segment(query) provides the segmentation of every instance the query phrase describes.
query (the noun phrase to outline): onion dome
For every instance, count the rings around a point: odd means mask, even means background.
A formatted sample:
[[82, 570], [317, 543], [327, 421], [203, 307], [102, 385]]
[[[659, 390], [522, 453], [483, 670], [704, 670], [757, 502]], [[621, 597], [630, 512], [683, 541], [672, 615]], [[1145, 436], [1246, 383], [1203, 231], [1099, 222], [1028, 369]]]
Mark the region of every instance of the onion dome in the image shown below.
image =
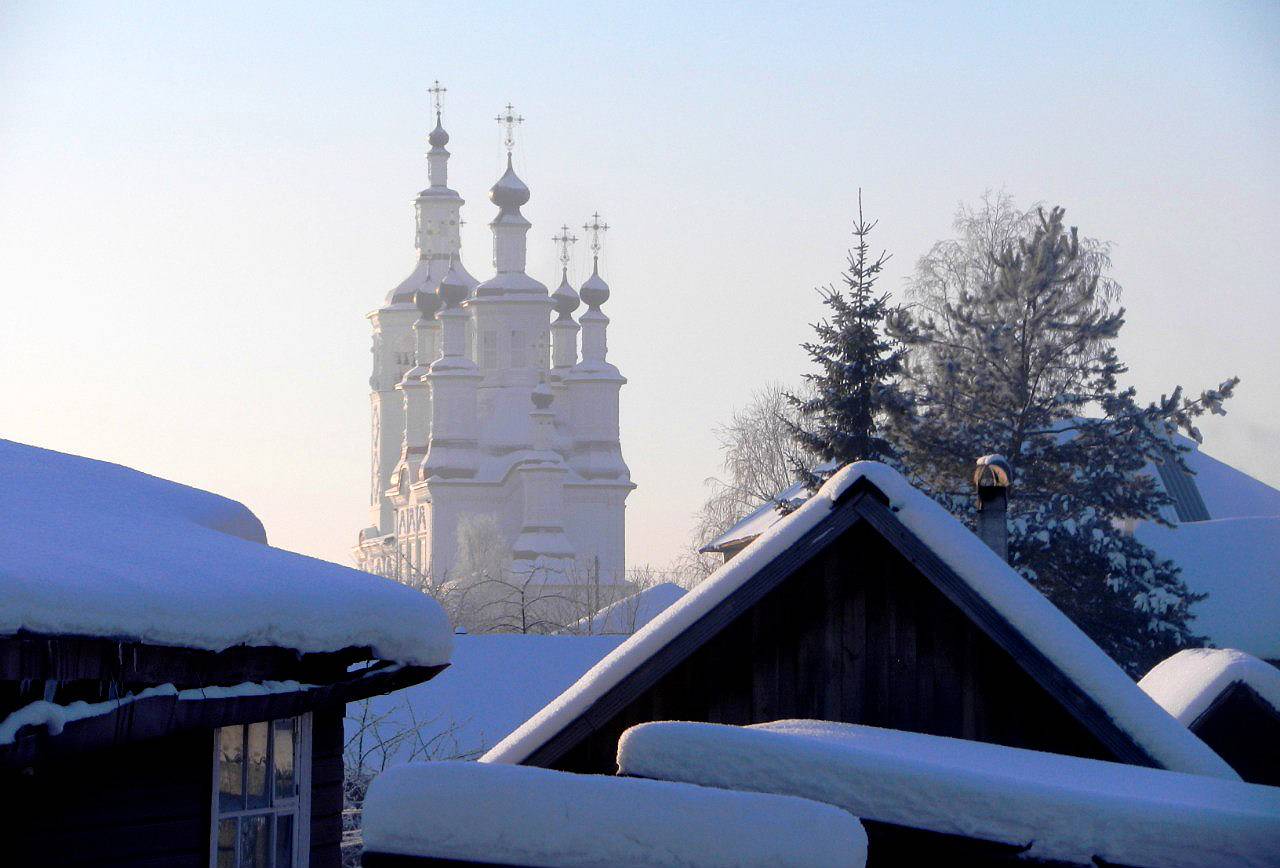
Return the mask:
[[554, 396], [545, 380], [540, 380], [538, 384], [532, 392], [531, 396], [532, 402], [537, 410], [545, 410], [551, 406]]
[[530, 195], [530, 190], [514, 172], [510, 155], [508, 155], [508, 165], [506, 171], [490, 190], [490, 200], [501, 209], [518, 209], [529, 201]]
[[443, 301], [438, 292], [430, 291], [423, 288], [414, 293], [414, 302], [422, 317], [429, 320], [433, 318], [435, 314], [443, 305]]
[[437, 292], [444, 306], [451, 308], [457, 308], [470, 294], [471, 289], [455, 269], [456, 259], [451, 264], [450, 269], [441, 280]]
[[434, 148], [444, 148], [448, 143], [450, 138], [448, 133], [444, 129], [442, 125], [440, 113], [437, 113], [437, 123], [434, 129], [429, 133], [428, 140], [429, 144]]
[[567, 272], [562, 272], [562, 280], [559, 286], [552, 295], [553, 308], [559, 315], [561, 319], [567, 319], [580, 305], [580, 299], [578, 294], [567, 281]]
[[591, 309], [596, 310], [607, 301], [610, 295], [609, 285], [598, 275], [598, 259], [593, 266], [593, 273], [583, 284], [580, 291], [581, 299], [589, 305]]

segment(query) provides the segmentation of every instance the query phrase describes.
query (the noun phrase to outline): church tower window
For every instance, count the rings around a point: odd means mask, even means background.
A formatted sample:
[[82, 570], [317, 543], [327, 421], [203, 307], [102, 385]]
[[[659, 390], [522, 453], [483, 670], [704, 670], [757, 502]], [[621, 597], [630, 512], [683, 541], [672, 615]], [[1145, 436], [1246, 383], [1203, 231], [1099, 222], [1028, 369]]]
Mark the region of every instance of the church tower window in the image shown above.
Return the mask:
[[497, 332], [492, 330], [485, 330], [480, 333], [480, 342], [479, 365], [482, 370], [491, 370], [498, 367], [498, 361]]

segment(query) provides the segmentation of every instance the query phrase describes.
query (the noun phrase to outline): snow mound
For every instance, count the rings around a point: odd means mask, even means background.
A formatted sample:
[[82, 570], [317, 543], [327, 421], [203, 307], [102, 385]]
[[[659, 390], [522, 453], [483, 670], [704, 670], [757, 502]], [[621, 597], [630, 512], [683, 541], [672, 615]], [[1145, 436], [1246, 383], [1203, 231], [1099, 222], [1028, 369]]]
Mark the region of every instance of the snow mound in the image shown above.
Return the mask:
[[614, 602], [593, 615], [583, 618], [566, 632], [573, 634], [584, 635], [628, 635], [640, 629], [685, 595], [686, 589], [674, 583], [664, 582], [644, 589]]
[[568, 690], [481, 758], [485, 762], [520, 763], [644, 662], [699, 620], [818, 524], [853, 484], [864, 478], [888, 497], [898, 519], [1107, 713], [1114, 722], [1166, 768], [1234, 779], [1239, 776], [1212, 750], [1163, 711], [1092, 640], [946, 510], [912, 486], [898, 472], [878, 462], [858, 462], [846, 466], [829, 479], [813, 497], [772, 526], [739, 554], [603, 659]]
[[752, 791], [785, 794], [828, 802], [865, 819], [1027, 847], [1024, 857], [1092, 864], [1096, 856], [1110, 864], [1197, 868], [1208, 865], [1271, 866], [1280, 850], [1280, 788], [865, 726], [808, 721], [786, 721], [747, 728], [687, 723], [647, 723], [624, 732], [618, 749], [619, 774]]
[[794, 797], [734, 792], [674, 783], [571, 774], [527, 767], [509, 767], [461, 763], [421, 763], [397, 767], [381, 774], [371, 783], [363, 808], [364, 851], [491, 863], [548, 866], [683, 866], [864, 866], [866, 837], [857, 819], [834, 807]]
[[1244, 652], [1232, 649], [1186, 649], [1159, 663], [1141, 679], [1138, 686], [1170, 714], [1186, 726], [1191, 726], [1228, 687], [1241, 682], [1251, 688], [1265, 701], [1280, 713], [1280, 669]]
[[1135, 533], [1137, 539], [1180, 566], [1182, 577], [1192, 591], [1209, 595], [1190, 608], [1195, 617], [1190, 629], [1207, 636], [1215, 645], [1239, 649], [1265, 659], [1280, 659], [1280, 515], [1268, 517], [1225, 518], [1166, 527], [1150, 523], [1140, 524]]
[[305, 652], [324, 652], [371, 645], [378, 657], [407, 664], [438, 665], [448, 661], [453, 635], [443, 610], [432, 599], [397, 583], [266, 545], [261, 523], [246, 507], [229, 499], [108, 463], [0, 440], [0, 636], [25, 631], [42, 634], [92, 636], [211, 650], [240, 645], [279, 646]]

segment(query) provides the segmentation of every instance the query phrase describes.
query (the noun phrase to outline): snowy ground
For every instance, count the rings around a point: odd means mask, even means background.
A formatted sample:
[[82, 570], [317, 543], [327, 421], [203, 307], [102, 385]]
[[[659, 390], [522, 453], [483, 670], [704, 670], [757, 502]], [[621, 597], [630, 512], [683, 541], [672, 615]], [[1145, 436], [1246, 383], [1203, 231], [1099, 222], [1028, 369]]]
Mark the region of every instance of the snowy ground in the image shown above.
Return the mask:
[[[368, 719], [387, 738], [420, 726], [419, 737], [402, 739], [385, 754], [386, 765], [400, 764], [413, 759], [425, 759], [419, 745], [431, 745], [434, 758], [475, 758], [490, 748], [554, 698], [624, 640], [624, 636], [600, 636], [488, 634], [456, 636], [451, 666], [431, 681], [347, 707], [347, 741], [357, 738], [367, 709]], [[366, 766], [383, 767], [383, 753], [371, 739]]]

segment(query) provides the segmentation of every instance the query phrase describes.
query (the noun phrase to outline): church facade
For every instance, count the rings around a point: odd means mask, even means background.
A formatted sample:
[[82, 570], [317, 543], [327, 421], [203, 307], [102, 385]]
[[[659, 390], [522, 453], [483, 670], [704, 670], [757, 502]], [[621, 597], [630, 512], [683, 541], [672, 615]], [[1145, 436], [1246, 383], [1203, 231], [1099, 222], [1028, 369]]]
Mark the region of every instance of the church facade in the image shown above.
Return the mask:
[[[521, 120], [509, 107], [499, 121], [506, 125], [507, 167], [489, 194], [498, 211], [492, 220], [494, 275], [481, 283], [469, 274], [461, 260], [460, 217], [463, 200], [448, 184], [449, 136], [442, 127], [437, 86], [436, 127], [429, 135], [428, 170], [430, 185], [415, 198], [417, 266], [368, 317], [372, 326], [370, 516], [354, 550], [360, 569], [406, 580], [443, 582], [460, 570], [460, 535], [489, 550], [516, 575], [555, 585], [586, 583], [617, 585], [624, 583], [625, 502], [634, 485], [622, 456], [619, 433], [619, 390], [627, 381], [606, 358], [608, 318], [601, 309], [611, 292], [599, 273], [600, 236], [608, 227], [595, 215], [589, 225], [593, 274], [575, 291], [568, 278], [569, 248], [574, 239], [565, 228], [558, 237], [563, 273], [555, 292], [525, 272], [528, 222], [521, 212], [531, 193], [512, 168], [513, 130]], [[573, 314], [584, 301], [587, 309], [575, 320]]]

